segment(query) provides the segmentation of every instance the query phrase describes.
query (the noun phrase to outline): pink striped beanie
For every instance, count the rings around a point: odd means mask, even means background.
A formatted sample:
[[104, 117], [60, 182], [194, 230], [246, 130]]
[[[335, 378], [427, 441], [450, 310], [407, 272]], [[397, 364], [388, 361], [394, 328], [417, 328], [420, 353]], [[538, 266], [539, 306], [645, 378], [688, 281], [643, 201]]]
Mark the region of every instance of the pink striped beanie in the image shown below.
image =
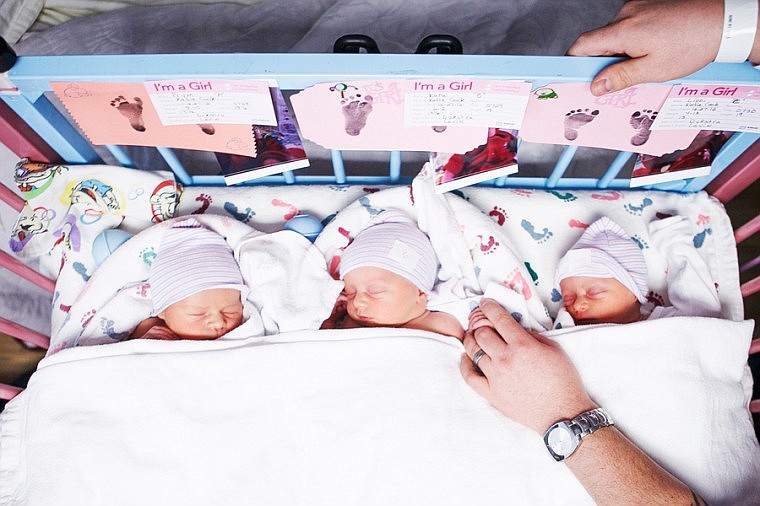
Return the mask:
[[361, 231], [342, 253], [339, 270], [341, 279], [352, 270], [362, 267], [374, 267], [388, 270], [410, 281], [422, 291], [428, 294], [432, 291], [437, 277], [438, 261], [432, 245], [426, 234], [419, 229], [417, 225], [402, 212], [394, 210], [385, 210], [373, 218], [376, 223]]
[[176, 222], [165, 234], [156, 256], [150, 267], [149, 278], [154, 315], [159, 314], [171, 305], [201, 291], [217, 288], [229, 288], [241, 290], [241, 301], [247, 297], [248, 289], [243, 280], [240, 268], [229, 245], [223, 237], [215, 232], [206, 228], [193, 218]]
[[566, 277], [581, 276], [616, 279], [633, 293], [641, 303], [647, 302], [648, 284], [648, 275], [646, 263], [642, 250], [617, 223], [606, 217], [602, 217], [590, 225], [575, 244], [560, 260], [557, 267], [555, 282], [557, 286]]

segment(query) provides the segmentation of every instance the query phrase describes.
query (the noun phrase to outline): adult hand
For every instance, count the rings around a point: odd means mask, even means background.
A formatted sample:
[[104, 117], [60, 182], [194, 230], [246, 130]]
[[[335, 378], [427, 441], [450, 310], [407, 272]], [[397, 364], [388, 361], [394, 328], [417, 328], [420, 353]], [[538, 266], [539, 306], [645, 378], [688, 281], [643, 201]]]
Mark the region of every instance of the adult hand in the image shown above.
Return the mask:
[[[462, 356], [460, 370], [466, 382], [507, 417], [542, 434], [557, 420], [571, 418], [596, 406], [585, 391], [576, 369], [562, 349], [553, 342], [539, 335], [532, 334], [519, 325], [505, 309], [491, 299], [482, 299], [479, 308], [492, 325], [482, 325], [466, 332], [464, 342], [466, 354]], [[486, 353], [477, 364], [484, 374], [479, 374], [472, 365], [472, 357], [480, 348]]]
[[591, 90], [594, 95], [617, 91], [642, 82], [661, 82], [685, 76], [695, 72], [714, 60], [720, 46], [723, 23], [724, 0], [631, 0], [625, 3], [613, 21], [605, 26], [582, 34], [568, 50], [570, 56], [608, 56], [625, 55], [631, 58], [604, 68], [592, 81]]

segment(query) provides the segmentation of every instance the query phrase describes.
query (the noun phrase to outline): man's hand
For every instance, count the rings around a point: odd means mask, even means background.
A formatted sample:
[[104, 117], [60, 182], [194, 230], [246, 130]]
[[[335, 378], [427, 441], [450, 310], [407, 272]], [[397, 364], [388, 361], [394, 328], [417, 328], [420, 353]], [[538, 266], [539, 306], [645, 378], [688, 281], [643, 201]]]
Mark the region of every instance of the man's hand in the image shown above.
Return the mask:
[[605, 26], [582, 34], [568, 50], [570, 56], [608, 56], [625, 55], [631, 58], [603, 69], [592, 81], [591, 90], [594, 95], [617, 91], [642, 82], [661, 82], [685, 76], [695, 72], [714, 60], [720, 46], [723, 23], [723, 0], [630, 0], [624, 5], [612, 22]]
[[[463, 376], [467, 383], [507, 417], [542, 434], [557, 420], [571, 418], [596, 406], [585, 391], [575, 367], [561, 348], [551, 341], [539, 335], [533, 335], [518, 324], [506, 310], [493, 300], [483, 298], [479, 308], [492, 325], [484, 325], [465, 333], [464, 345], [467, 355], [462, 357], [460, 368]], [[481, 347], [486, 354], [477, 364], [485, 376], [478, 374], [472, 365], [472, 357]]]

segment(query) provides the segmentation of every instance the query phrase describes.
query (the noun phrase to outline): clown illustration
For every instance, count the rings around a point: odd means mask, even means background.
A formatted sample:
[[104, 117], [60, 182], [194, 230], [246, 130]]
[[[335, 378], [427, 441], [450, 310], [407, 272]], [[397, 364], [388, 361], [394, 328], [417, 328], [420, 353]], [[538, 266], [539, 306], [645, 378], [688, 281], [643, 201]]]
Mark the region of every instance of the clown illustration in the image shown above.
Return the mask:
[[15, 168], [14, 179], [20, 190], [25, 194], [24, 197], [28, 200], [33, 198], [45, 191], [51, 184], [55, 174], [59, 174], [64, 170], [69, 168], [59, 165], [51, 165], [44, 163], [31, 162], [25, 158], [18, 163]]
[[22, 211], [12, 232], [11, 238], [9, 242], [11, 250], [17, 253], [21, 251], [28, 242], [36, 235], [47, 232], [51, 222], [54, 218], [56, 214], [54, 210], [41, 207], [32, 209], [27, 205]]
[[179, 197], [177, 189], [172, 180], [163, 180], [154, 190], [150, 197], [150, 203], [153, 223], [159, 223], [174, 216]]
[[71, 204], [83, 203], [92, 205], [105, 211], [116, 212], [122, 207], [115, 193], [113, 188], [109, 185], [97, 179], [89, 179], [78, 182], [73, 188], [70, 195], [70, 200]]

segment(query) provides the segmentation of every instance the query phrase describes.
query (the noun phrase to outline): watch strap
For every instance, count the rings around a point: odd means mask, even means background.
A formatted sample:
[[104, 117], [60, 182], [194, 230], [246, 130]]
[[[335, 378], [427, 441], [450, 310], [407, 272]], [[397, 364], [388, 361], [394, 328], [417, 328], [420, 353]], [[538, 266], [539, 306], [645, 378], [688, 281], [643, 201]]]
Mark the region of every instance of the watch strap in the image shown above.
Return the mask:
[[[556, 461], [560, 462], [574, 453], [581, 442], [585, 437], [604, 427], [614, 425], [612, 418], [601, 408], [596, 408], [580, 414], [571, 420], [560, 420], [551, 426], [544, 436], [544, 441], [550, 454]], [[561, 451], [552, 448], [551, 437], [552, 430], [562, 430], [563, 427], [572, 434], [574, 441], [571, 448]]]
[[568, 422], [568, 425], [572, 428], [573, 432], [579, 435], [581, 439], [591, 434], [601, 428], [614, 425], [614, 422], [610, 416], [601, 408], [595, 408], [595, 409], [582, 413]]

